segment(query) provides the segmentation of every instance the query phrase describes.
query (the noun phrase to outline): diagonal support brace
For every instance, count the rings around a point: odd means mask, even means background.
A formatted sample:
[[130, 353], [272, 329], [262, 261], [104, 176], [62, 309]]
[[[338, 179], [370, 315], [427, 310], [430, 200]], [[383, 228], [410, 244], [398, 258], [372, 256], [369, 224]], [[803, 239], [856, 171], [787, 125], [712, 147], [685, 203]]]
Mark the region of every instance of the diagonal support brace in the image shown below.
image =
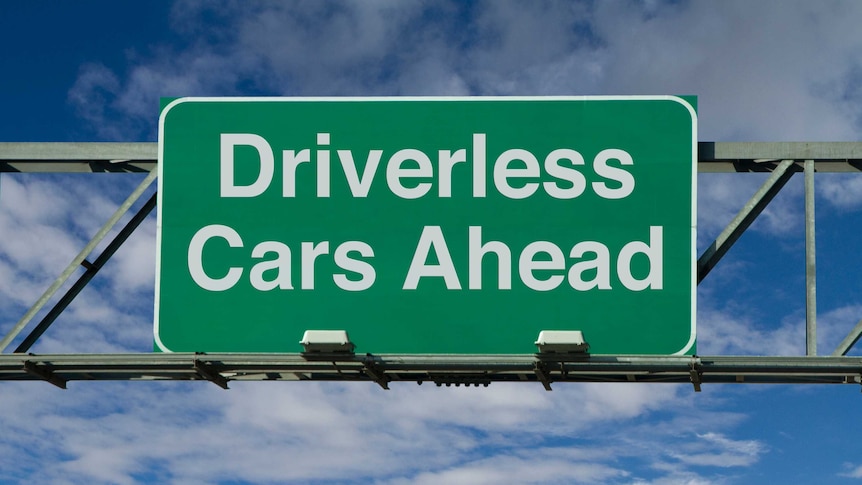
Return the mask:
[[194, 364], [194, 368], [198, 375], [204, 379], [214, 383], [223, 389], [228, 390], [228, 380], [223, 376], [210, 364], [201, 361], [195, 358]]
[[693, 385], [695, 392], [702, 392], [701, 386], [702, 382], [702, 371], [698, 363], [693, 361], [690, 365], [690, 380]]
[[538, 379], [542, 384], [546, 391], [552, 391], [551, 383], [552, 381], [550, 378], [549, 372], [547, 368], [547, 365], [541, 362], [536, 362], [534, 365], [534, 371]]
[[82, 251], [78, 254], [61, 274], [43, 294], [39, 299], [0, 342], [0, 352], [4, 351], [42, 308], [47, 304], [50, 299], [71, 276], [74, 272], [107, 235], [120, 219], [143, 194], [157, 176], [157, 171], [153, 170], [121, 205], [106, 223], [102, 227]]
[[26, 353], [89, 283], [101, 269], [146, 218], [155, 206], [157, 197], [155, 192], [125, 226], [119, 232], [96, 259], [92, 263], [85, 259], [80, 263], [86, 270], [53, 307], [15, 349], [14, 353]]
[[862, 336], [862, 320], [860, 320], [846, 337], [842, 341], [832, 354], [832, 356], [845, 356], [849, 351], [857, 342]]
[[67, 381], [56, 376], [48, 367], [43, 365], [41, 366], [29, 361], [24, 361], [24, 370], [29, 374], [39, 378], [56, 386], [62, 389], [67, 389]]
[[385, 370], [381, 368], [379, 364], [375, 362], [374, 358], [371, 354], [367, 354], [364, 360], [363, 359], [364, 370], [367, 375], [385, 390], [389, 390], [389, 377], [385, 375]]
[[699, 284], [753, 222], [789, 180], [795, 172], [794, 160], [783, 160], [774, 170], [770, 176], [722, 232], [700, 257], [697, 262], [697, 280]]

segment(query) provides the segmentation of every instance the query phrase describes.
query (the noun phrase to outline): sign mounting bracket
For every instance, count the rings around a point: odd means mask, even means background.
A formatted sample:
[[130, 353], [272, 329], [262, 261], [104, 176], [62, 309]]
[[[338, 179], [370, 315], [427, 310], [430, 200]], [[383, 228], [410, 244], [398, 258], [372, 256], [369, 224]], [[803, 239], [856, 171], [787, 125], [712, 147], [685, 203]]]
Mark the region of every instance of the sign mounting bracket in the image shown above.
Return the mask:
[[385, 390], [389, 390], [389, 378], [386, 376], [385, 371], [377, 362], [376, 364], [374, 357], [368, 353], [363, 361], [364, 371], [368, 376], [382, 388]]
[[228, 390], [228, 379], [223, 376], [209, 363], [204, 362], [198, 359], [197, 355], [204, 355], [202, 354], [196, 354], [194, 361], [194, 369], [200, 377], [217, 385], [223, 389]]

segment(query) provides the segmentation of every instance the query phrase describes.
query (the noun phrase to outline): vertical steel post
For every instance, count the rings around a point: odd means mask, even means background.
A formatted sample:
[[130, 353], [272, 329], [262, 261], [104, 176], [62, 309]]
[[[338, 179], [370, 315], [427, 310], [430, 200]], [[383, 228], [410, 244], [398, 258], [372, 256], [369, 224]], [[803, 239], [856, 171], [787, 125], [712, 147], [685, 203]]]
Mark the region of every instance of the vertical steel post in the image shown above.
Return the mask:
[[816, 327], [816, 261], [815, 236], [814, 160], [805, 160], [804, 167], [805, 219], [806, 263], [806, 356], [817, 356]]

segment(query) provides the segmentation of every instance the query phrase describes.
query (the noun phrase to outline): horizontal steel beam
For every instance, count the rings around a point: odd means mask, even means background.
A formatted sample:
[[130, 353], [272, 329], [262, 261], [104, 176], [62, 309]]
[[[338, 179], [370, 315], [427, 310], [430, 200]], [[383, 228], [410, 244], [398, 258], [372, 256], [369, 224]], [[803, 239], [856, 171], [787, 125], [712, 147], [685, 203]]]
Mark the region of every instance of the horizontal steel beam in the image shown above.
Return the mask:
[[[549, 387], [551, 382], [637, 382], [694, 383], [696, 387], [710, 383], [860, 384], [862, 373], [862, 357], [765, 357], [705, 356], [697, 357], [655, 356], [614, 356], [574, 354], [546, 359], [539, 355], [396, 355], [362, 356], [332, 354], [308, 359], [299, 354], [233, 354], [154, 353], [150, 354], [94, 354], [62, 355], [0, 354], [0, 381], [46, 380], [55, 384], [71, 381], [168, 380], [209, 380], [226, 388], [229, 381], [250, 380], [305, 380], [373, 382], [426, 382], [441, 385], [487, 385], [493, 382], [534, 382]], [[369, 372], [369, 359], [373, 359], [373, 373]]]
[[158, 155], [158, 146], [155, 142], [125, 143], [98, 142], [64, 143], [60, 142], [34, 143], [5, 142], [0, 144], [0, 172], [74, 173], [98, 172], [109, 173], [150, 172], [155, 166]]
[[[133, 172], [150, 171], [155, 167], [158, 156], [158, 147], [156, 142], [128, 143], [12, 143], [0, 143], [0, 172], [39, 172], [43, 173], [104, 172]], [[862, 142], [699, 142], [698, 147], [698, 173], [748, 172], [769, 172], [782, 160], [814, 160], [816, 172], [862, 172]]]
[[754, 172], [771, 171], [781, 160], [796, 160], [801, 165], [806, 160], [815, 160], [815, 169], [819, 172], [847, 172], [862, 171], [862, 143], [858, 142], [698, 142], [698, 171], [702, 173], [715, 172]]

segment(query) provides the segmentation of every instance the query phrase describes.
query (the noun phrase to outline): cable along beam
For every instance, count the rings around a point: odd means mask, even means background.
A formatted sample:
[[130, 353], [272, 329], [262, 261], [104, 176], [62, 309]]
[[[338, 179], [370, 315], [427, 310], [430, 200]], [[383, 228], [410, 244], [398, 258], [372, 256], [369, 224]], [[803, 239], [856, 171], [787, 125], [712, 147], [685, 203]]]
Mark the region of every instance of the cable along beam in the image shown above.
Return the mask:
[[529, 382], [541, 384], [548, 390], [550, 383], [591, 382], [685, 383], [694, 386], [695, 390], [704, 385], [721, 383], [808, 384], [860, 384], [862, 380], [862, 357], [740, 357], [718, 356], [685, 357], [667, 356], [618, 356], [596, 355], [550, 365], [533, 355], [465, 356], [415, 355], [375, 355], [371, 363], [364, 355], [333, 362], [305, 360], [300, 354], [152, 354], [90, 354], [36, 355], [0, 354], [0, 381], [46, 381], [63, 388], [68, 381], [177, 380], [208, 380], [226, 389], [228, 381], [293, 380], [311, 380], [376, 383], [386, 390], [392, 382], [433, 382], [439, 385], [486, 385], [496, 382]]

